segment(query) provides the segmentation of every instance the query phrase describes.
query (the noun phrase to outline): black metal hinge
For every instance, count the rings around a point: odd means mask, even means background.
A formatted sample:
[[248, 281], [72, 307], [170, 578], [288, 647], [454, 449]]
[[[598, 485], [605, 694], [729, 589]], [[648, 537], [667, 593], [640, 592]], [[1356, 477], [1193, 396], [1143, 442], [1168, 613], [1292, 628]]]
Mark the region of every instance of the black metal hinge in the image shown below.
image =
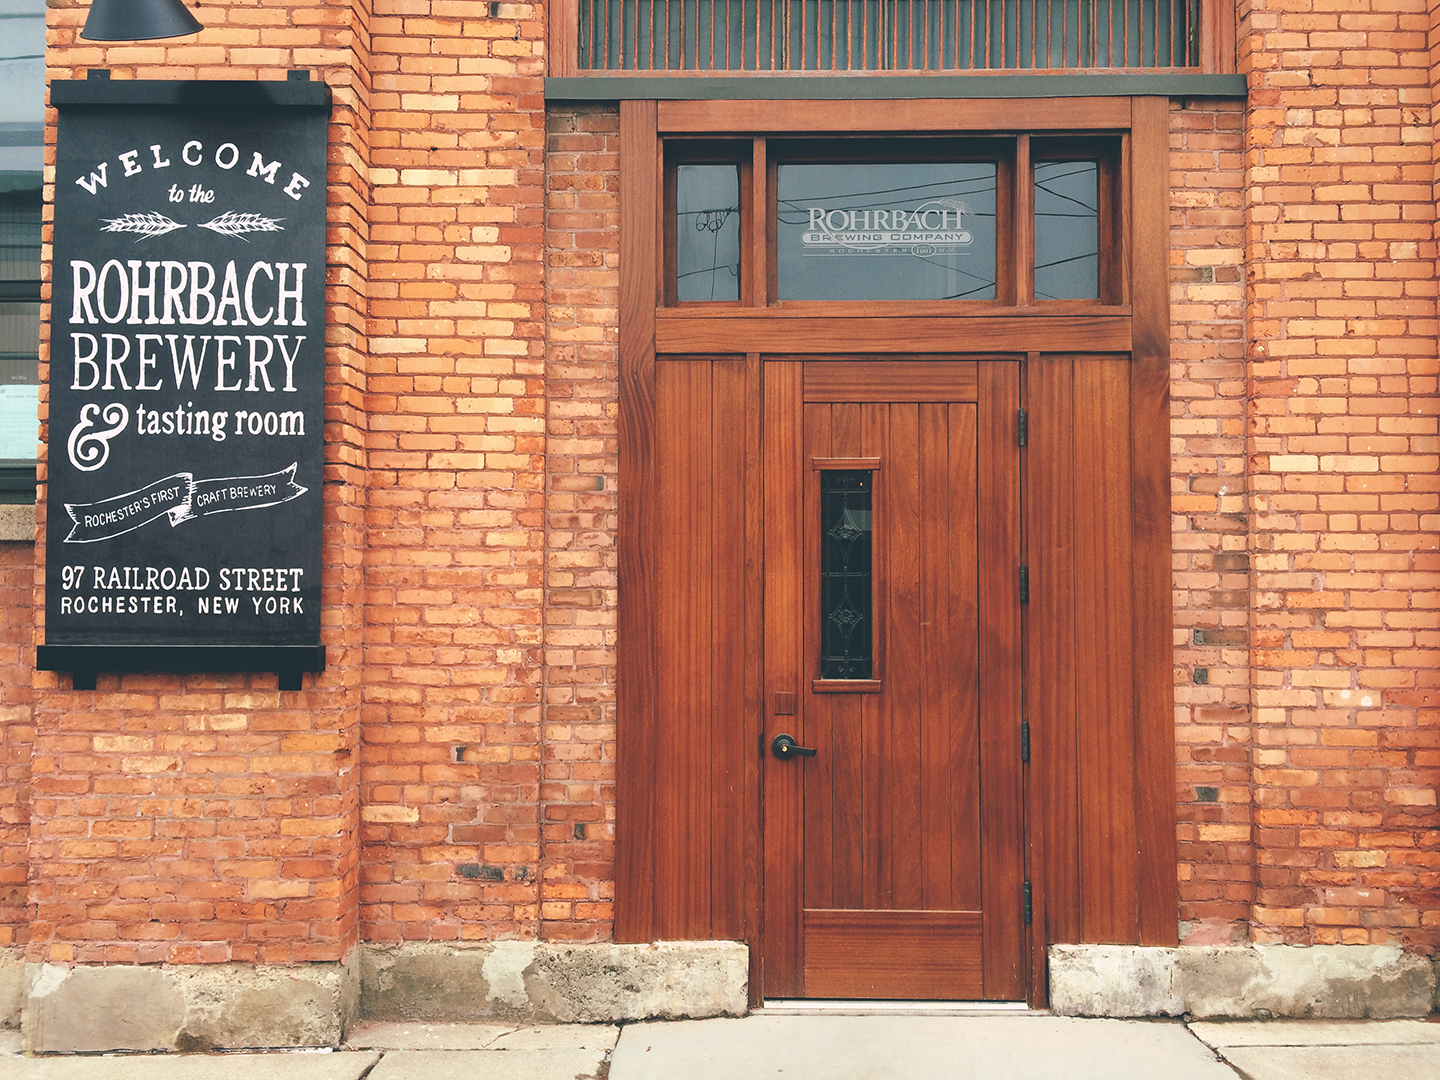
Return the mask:
[[1021, 750], [1022, 762], [1027, 763], [1030, 761], [1030, 726], [1028, 721], [1022, 721], [1021, 726]]
[[1019, 578], [1020, 604], [1028, 604], [1030, 597], [1029, 576], [1028, 565], [1022, 564], [1019, 569]]
[[1028, 442], [1028, 425], [1027, 410], [1023, 408], [1018, 410], [1018, 446], [1022, 448], [1026, 447]]
[[1031, 883], [1027, 880], [1023, 885], [1023, 912], [1024, 922], [1027, 926], [1032, 923], [1033, 916], [1032, 893]]

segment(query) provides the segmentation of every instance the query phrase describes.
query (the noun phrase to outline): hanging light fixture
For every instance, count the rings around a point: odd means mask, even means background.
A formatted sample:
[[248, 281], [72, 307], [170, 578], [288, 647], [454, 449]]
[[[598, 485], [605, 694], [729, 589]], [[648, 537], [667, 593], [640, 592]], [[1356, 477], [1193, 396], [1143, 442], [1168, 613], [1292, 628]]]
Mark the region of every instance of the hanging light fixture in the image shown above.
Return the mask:
[[79, 38], [94, 41], [142, 41], [187, 36], [204, 28], [185, 6], [182, 0], [94, 0]]

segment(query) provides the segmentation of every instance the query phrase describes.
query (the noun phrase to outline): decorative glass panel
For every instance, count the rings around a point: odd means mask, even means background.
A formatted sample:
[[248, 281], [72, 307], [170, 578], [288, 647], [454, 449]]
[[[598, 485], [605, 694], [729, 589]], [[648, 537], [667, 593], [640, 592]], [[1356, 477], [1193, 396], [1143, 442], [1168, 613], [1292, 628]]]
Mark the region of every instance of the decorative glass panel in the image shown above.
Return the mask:
[[679, 301], [734, 301], [739, 299], [740, 251], [740, 212], [739, 171], [736, 165], [680, 165], [676, 171], [676, 253], [677, 297]]
[[872, 516], [873, 472], [866, 470], [825, 470], [820, 472], [822, 541], [820, 574], [821, 584], [821, 679], [863, 680], [873, 678], [872, 561]]
[[1098, 163], [1093, 161], [1046, 161], [1035, 164], [1035, 295], [1037, 299], [1098, 299]]
[[781, 300], [982, 300], [996, 297], [996, 188], [998, 167], [994, 162], [959, 163], [805, 164], [778, 166], [778, 293]]

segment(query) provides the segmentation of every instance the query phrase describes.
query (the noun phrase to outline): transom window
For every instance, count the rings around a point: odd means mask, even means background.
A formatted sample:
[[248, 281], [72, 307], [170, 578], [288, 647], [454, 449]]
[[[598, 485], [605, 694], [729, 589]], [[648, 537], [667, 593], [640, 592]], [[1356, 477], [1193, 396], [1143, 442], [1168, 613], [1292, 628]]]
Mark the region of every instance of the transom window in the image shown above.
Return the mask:
[[[947, 302], [1009, 306], [1059, 303], [1122, 304], [1124, 291], [1117, 207], [1119, 138], [1099, 135], [1086, 138], [785, 139], [767, 141], [764, 217], [766, 236], [765, 304], [803, 303]], [[756, 297], [753, 246], [746, 243], [752, 211], [754, 146], [748, 141], [698, 142], [667, 142], [666, 305], [741, 304]]]
[[579, 69], [597, 71], [877, 71], [956, 72], [975, 70], [1188, 69], [1200, 65], [1200, 0], [577, 0]]

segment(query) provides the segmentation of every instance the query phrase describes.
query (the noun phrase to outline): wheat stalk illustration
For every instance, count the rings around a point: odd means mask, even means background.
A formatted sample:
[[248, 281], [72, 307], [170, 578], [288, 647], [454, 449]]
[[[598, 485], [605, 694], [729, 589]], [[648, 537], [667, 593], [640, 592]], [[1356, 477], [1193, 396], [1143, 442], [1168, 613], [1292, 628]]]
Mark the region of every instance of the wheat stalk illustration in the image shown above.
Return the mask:
[[127, 214], [114, 219], [101, 219], [106, 222], [102, 232], [138, 234], [135, 243], [150, 237], [163, 235], [188, 226], [172, 220], [158, 212]]
[[228, 211], [209, 222], [200, 224], [199, 227], [210, 230], [218, 234], [235, 237], [245, 240], [244, 233], [283, 231], [283, 227], [277, 223], [283, 219], [274, 219], [251, 213], [242, 214]]

